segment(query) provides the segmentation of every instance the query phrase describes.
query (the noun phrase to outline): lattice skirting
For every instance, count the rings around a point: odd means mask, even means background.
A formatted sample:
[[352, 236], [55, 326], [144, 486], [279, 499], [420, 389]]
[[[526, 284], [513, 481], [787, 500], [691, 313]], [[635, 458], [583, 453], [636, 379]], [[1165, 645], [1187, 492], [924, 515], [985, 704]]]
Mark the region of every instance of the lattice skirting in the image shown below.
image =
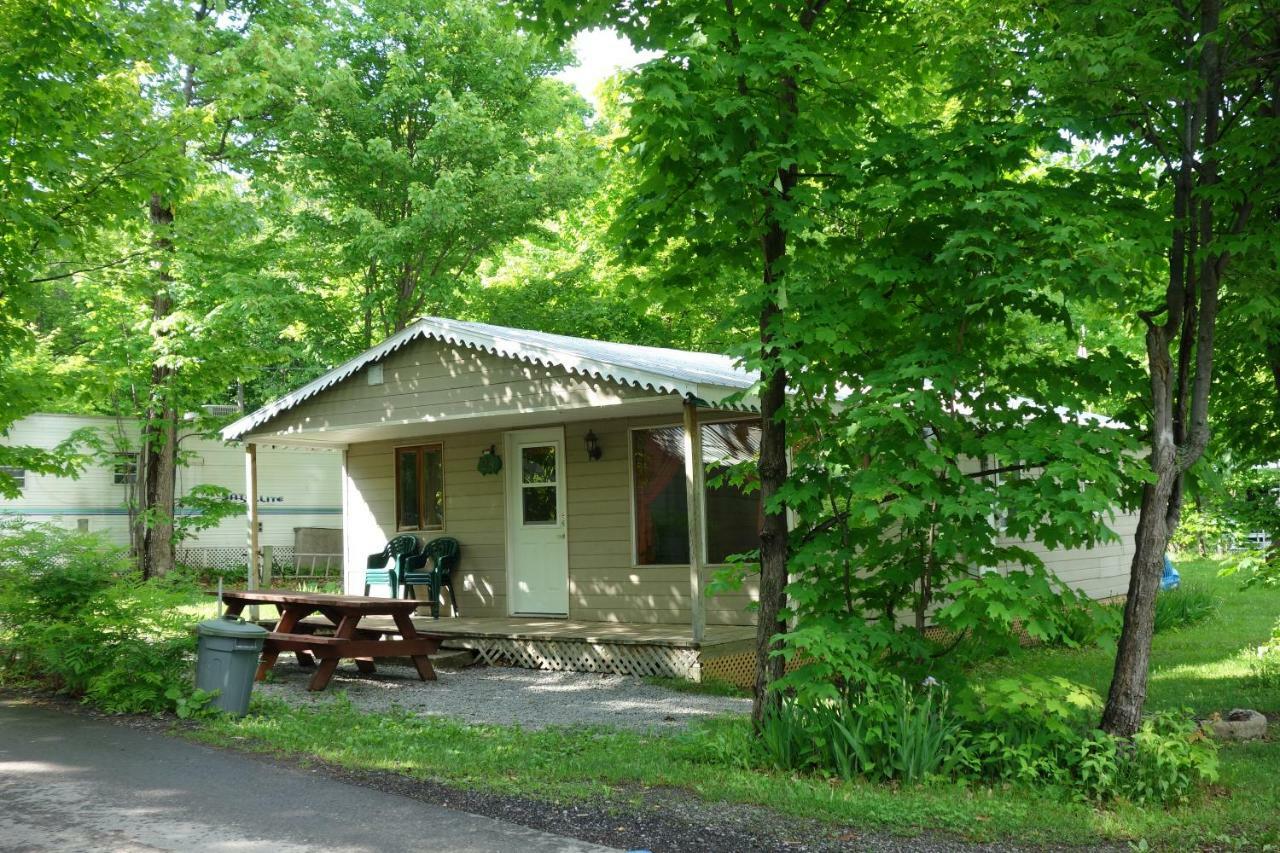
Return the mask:
[[[748, 690], [753, 689], [755, 681], [756, 656], [754, 651], [746, 651], [727, 655], [710, 658], [703, 657], [701, 661], [701, 681], [716, 681], [728, 683]], [[801, 662], [797, 658], [786, 663], [785, 671], [793, 671]]]
[[523, 640], [496, 638], [469, 638], [456, 643], [474, 649], [486, 664], [504, 663], [532, 669], [563, 671], [603, 672], [635, 676], [660, 676], [699, 680], [699, 652], [695, 649], [635, 644], [607, 644], [568, 640]]

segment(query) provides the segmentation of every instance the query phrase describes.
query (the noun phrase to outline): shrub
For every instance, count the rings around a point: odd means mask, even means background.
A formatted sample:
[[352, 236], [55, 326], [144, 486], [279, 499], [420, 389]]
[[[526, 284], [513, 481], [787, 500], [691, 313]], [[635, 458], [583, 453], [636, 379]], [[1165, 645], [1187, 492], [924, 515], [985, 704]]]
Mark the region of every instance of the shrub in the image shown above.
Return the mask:
[[932, 684], [916, 690], [899, 677], [891, 677], [876, 685], [865, 685], [838, 700], [825, 699], [809, 701], [787, 696], [764, 718], [759, 738], [766, 762], [779, 769], [828, 771], [846, 780], [862, 776], [877, 781], [893, 779], [914, 783], [942, 773], [960, 725], [949, 709], [949, 698], [943, 686]]
[[1122, 608], [1101, 604], [1091, 600], [1081, 602], [1070, 602], [1064, 607], [1058, 622], [1058, 634], [1051, 638], [1051, 644], [1071, 648], [1081, 648], [1112, 642], [1119, 633], [1122, 622]]
[[1249, 658], [1250, 679], [1263, 688], [1273, 688], [1280, 687], [1280, 620], [1273, 629], [1269, 642], [1259, 646], [1255, 649], [1247, 651]]
[[1219, 601], [1206, 587], [1185, 583], [1178, 588], [1162, 591], [1156, 596], [1154, 632], [1160, 633], [1201, 623], [1215, 616], [1218, 610]]
[[1265, 550], [1253, 549], [1242, 551], [1229, 557], [1224, 563], [1218, 576], [1227, 577], [1238, 575], [1242, 576], [1242, 589], [1248, 589], [1255, 586], [1270, 588], [1280, 587], [1280, 546], [1273, 545]]
[[189, 621], [177, 608], [190, 601], [193, 590], [173, 581], [142, 583], [122, 552], [98, 537], [43, 525], [11, 522], [0, 524], [4, 547], [0, 549], [0, 678], [37, 684], [89, 702], [109, 712], [193, 712], [206, 700], [193, 690], [190, 671], [195, 642]]
[[1190, 716], [1162, 714], [1148, 718], [1131, 742], [1116, 738], [1092, 727], [1102, 700], [1094, 690], [1059, 677], [1047, 678], [1031, 677], [1022, 679], [1003, 679], [975, 691], [975, 704], [966, 708], [966, 720], [959, 746], [966, 752], [964, 764], [975, 776], [994, 781], [1012, 781], [1060, 786], [1087, 800], [1125, 799], [1140, 803], [1168, 803], [1187, 799], [1197, 788], [1218, 778], [1215, 744], [1205, 738]]
[[975, 688], [960, 708], [966, 721], [962, 745], [966, 752], [965, 763], [974, 774], [991, 780], [1059, 784], [1069, 783], [1068, 769], [1080, 744], [1082, 735], [1101, 706], [1101, 700], [1093, 690], [1059, 677], [1048, 678], [1029, 677], [1021, 679], [1002, 679]]
[[764, 718], [758, 743], [759, 759], [772, 768], [882, 781], [916, 782], [935, 777], [1059, 787], [1086, 801], [1122, 799], [1140, 803], [1165, 803], [1183, 800], [1217, 776], [1216, 748], [1187, 716], [1158, 715], [1147, 720], [1133, 740], [1118, 739], [1094, 728], [1102, 699], [1091, 689], [1059, 677], [1003, 679], [975, 688], [954, 704], [946, 688], [931, 680], [915, 689], [900, 678], [890, 676], [848, 692], [842, 699], [805, 700], [788, 695]]
[[1198, 788], [1218, 779], [1218, 762], [1216, 748], [1190, 717], [1161, 713], [1147, 719], [1134, 737], [1125, 762], [1121, 762], [1115, 791], [1098, 790], [1099, 799], [1111, 793], [1139, 803], [1166, 803], [1186, 800]]

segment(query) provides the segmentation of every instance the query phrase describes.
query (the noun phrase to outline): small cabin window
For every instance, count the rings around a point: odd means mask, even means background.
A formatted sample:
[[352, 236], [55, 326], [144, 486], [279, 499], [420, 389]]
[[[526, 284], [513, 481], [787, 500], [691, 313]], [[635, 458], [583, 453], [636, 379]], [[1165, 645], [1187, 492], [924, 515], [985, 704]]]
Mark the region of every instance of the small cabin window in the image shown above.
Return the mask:
[[117, 486], [137, 483], [139, 453], [135, 452], [119, 452], [114, 455], [113, 474], [113, 481]]
[[396, 517], [398, 530], [438, 530], [444, 528], [443, 505], [443, 464], [442, 444], [425, 445], [395, 448]]
[[13, 481], [15, 487], [20, 490], [25, 488], [26, 483], [25, 478], [26, 472], [23, 467], [0, 466], [0, 473], [2, 473]]

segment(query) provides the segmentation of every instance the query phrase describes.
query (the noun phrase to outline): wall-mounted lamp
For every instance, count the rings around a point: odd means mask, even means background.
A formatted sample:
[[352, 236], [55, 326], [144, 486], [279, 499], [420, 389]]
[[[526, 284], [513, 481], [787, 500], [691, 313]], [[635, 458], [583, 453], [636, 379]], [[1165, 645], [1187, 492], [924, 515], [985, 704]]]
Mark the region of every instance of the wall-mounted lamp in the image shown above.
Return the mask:
[[600, 460], [602, 453], [598, 439], [594, 432], [589, 430], [584, 439], [587, 455], [589, 460], [593, 461]]

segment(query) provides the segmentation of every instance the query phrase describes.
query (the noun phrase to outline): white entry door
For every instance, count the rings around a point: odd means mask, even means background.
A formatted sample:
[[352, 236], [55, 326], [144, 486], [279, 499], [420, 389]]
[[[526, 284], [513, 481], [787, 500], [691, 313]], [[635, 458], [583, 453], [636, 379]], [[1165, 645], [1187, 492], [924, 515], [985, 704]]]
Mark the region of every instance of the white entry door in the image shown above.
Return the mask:
[[507, 504], [508, 582], [512, 614], [568, 616], [568, 562], [564, 486], [564, 437], [562, 428], [512, 431], [507, 434]]

